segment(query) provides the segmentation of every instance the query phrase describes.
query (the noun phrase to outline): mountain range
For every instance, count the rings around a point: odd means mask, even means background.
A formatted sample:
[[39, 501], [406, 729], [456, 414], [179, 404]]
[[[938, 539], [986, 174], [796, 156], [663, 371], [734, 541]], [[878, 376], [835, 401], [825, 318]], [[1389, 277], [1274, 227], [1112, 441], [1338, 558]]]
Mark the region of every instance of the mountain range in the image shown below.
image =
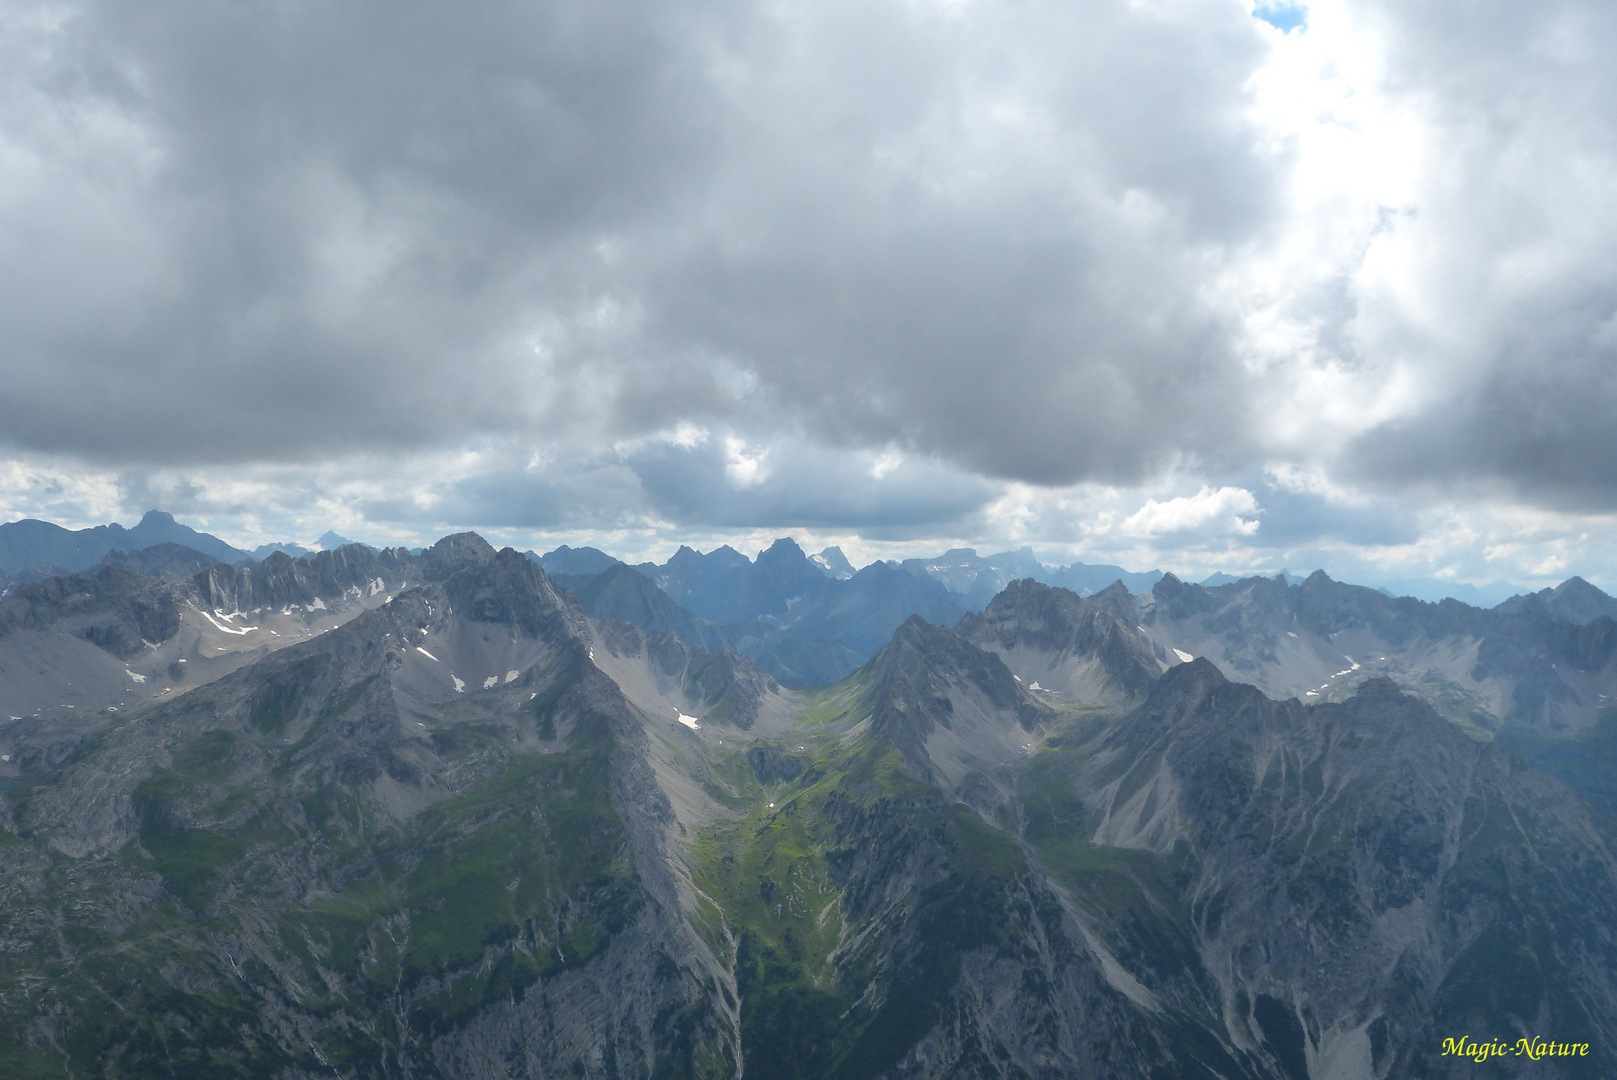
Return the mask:
[[[296, 558], [348, 546], [354, 542], [330, 529], [309, 547], [290, 541], [267, 543], [247, 551], [176, 522], [171, 514], [153, 509], [132, 530], [116, 524], [76, 530], [33, 519], [0, 524], [0, 597], [15, 581], [35, 581], [93, 568], [112, 551], [133, 552], [161, 543], [180, 544], [222, 562], [260, 561], [278, 551]], [[957, 548], [935, 557], [889, 561], [889, 565], [944, 585], [964, 609], [979, 611], [1011, 581], [1026, 577], [1089, 596], [1120, 580], [1133, 593], [1148, 591], [1164, 571], [1131, 572], [1114, 565], [1076, 562], [1063, 566], [1043, 565], [1029, 548], [982, 556], [968, 548]], [[643, 563], [637, 568], [676, 596], [676, 600], [714, 622], [749, 622], [760, 612], [723, 610], [725, 601], [708, 594], [709, 577], [736, 571], [747, 558], [727, 545], [704, 555], [684, 547], [666, 564]], [[1384, 582], [1380, 589], [1389, 595], [1408, 595], [1434, 601], [1452, 597], [1477, 606], [1492, 606], [1521, 592], [1501, 581], [1482, 586], [1430, 579]], [[551, 575], [594, 575], [621, 561], [597, 549], [561, 546], [543, 556], [529, 552]], [[806, 559], [824, 575], [842, 581], [858, 572], [839, 548], [828, 547]], [[1241, 578], [1217, 571], [1201, 581], [1210, 586], [1233, 583]], [[1307, 577], [1282, 570], [1278, 576], [1292, 585]]]
[[15, 574], [33, 567], [52, 567], [71, 572], [94, 567], [111, 551], [130, 552], [165, 543], [182, 545], [222, 562], [238, 561], [249, 556], [218, 538], [179, 523], [168, 513], [152, 509], [132, 529], [113, 524], [78, 530], [70, 530], [50, 522], [27, 519], [0, 524], [0, 570]]
[[0, 596], [4, 595], [7, 582], [44, 580], [90, 569], [114, 555], [131, 555], [157, 547], [182, 547], [209, 560], [228, 563], [259, 561], [278, 551], [297, 558], [349, 545], [353, 542], [331, 530], [320, 537], [314, 550], [288, 541], [262, 545], [251, 551], [243, 551], [212, 535], [178, 523], [170, 513], [152, 509], [132, 529], [113, 524], [74, 530], [46, 521], [27, 519], [0, 524]]
[[[1198, 1077], [1357, 1080], [1442, 1076], [1599, 1077], [1617, 1068], [1617, 841], [1611, 748], [1617, 745], [1617, 628], [1598, 589], [1574, 582], [1493, 610], [1394, 598], [1314, 574], [1298, 584], [1256, 577], [1209, 588], [1165, 575], [1137, 596], [1119, 584], [1088, 596], [1023, 577], [947, 625], [910, 613], [844, 679], [794, 690], [710, 634], [740, 625], [878, 626], [868, 609], [929, 580], [881, 563], [842, 580], [780, 543], [765, 560], [676, 558], [669, 585], [724, 623], [684, 608], [640, 569], [606, 564], [567, 587], [532, 558], [462, 533], [419, 553], [354, 546], [177, 576], [117, 566], [20, 585], [0, 605], [0, 1076], [319, 1077]], [[1582, 1046], [1581, 1056], [1469, 1058], [1443, 1052], [1458, 1039]]]

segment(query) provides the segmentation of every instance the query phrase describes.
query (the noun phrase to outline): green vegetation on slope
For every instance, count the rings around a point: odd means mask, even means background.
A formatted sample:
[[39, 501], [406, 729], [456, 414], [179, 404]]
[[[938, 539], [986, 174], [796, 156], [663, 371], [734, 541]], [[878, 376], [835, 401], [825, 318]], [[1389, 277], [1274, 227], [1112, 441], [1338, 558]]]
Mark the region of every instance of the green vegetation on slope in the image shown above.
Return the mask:
[[[940, 1007], [956, 984], [962, 955], [980, 947], [1009, 947], [1015, 918], [1005, 899], [1027, 867], [1016, 845], [969, 810], [908, 777], [895, 750], [861, 741], [844, 750], [833, 735], [815, 740], [812, 764], [787, 783], [732, 782], [731, 791], [752, 793], [754, 804], [740, 821], [717, 826], [694, 840], [691, 853], [699, 886], [717, 902], [735, 940], [746, 1075], [764, 1080], [865, 1080], [886, 1071], [937, 1022]], [[808, 718], [814, 726], [829, 726], [860, 703], [857, 686], [811, 698]], [[912, 887], [905, 896], [884, 896], [882, 878], [902, 879], [912, 873]], [[734, 777], [735, 763], [720, 773]]]
[[[610, 805], [609, 740], [599, 729], [578, 733], [565, 753], [520, 752], [484, 733], [446, 739], [484, 779], [400, 822], [382, 814], [330, 772], [294, 768], [300, 749], [218, 729], [196, 735], [136, 791], [139, 833], [120, 859], [82, 860], [40, 855], [35, 896], [9, 889], [7, 911], [27, 934], [27, 948], [0, 971], [0, 1009], [43, 1018], [36, 1030], [0, 1029], [0, 1074], [8, 1077], [262, 1078], [288, 1067], [358, 1077], [396, 1074], [408, 1048], [418, 1076], [433, 1075], [424, 1047], [492, 1004], [519, 1001], [534, 984], [589, 961], [631, 920], [642, 901], [623, 824]], [[358, 692], [337, 695], [325, 719], [357, 706]]]

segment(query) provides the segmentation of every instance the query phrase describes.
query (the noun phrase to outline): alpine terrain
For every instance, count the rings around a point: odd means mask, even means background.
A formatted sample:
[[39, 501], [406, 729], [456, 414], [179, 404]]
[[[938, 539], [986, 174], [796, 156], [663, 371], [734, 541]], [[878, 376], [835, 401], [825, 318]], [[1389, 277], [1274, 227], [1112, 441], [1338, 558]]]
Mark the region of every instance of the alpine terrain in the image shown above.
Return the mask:
[[[1617, 626], [1610, 598], [1582, 581], [1490, 609], [1399, 599], [1316, 576], [1197, 586], [1170, 575], [1081, 595], [957, 552], [919, 567], [851, 567], [835, 548], [811, 557], [784, 540], [757, 558], [684, 550], [665, 566], [631, 567], [586, 548], [529, 556], [462, 533], [419, 552], [358, 546], [232, 562], [172, 540], [102, 552], [75, 539], [77, 567], [10, 585], [0, 616], [0, 1075], [17, 1078], [738, 1078], [780, 1080], [1103, 1078], [1282, 1080], [1617, 1076]], [[1460, 1038], [1512, 1048], [1484, 1061], [1452, 1051]]]

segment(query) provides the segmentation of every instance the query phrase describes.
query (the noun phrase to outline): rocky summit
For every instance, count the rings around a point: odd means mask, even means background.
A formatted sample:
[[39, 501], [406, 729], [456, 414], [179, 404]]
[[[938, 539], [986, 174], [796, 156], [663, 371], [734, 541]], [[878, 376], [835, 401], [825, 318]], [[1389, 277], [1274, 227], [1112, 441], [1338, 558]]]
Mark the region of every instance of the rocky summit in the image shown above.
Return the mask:
[[[919, 579], [894, 568], [809, 577], [794, 546], [746, 571], [736, 559], [676, 555], [664, 585], [626, 565], [577, 558], [553, 579], [536, 560], [462, 533], [418, 554], [353, 546], [232, 566], [181, 547], [12, 587], [0, 609], [0, 1075], [20, 1078], [729, 1078], [807, 1080], [1092, 1078], [1288, 1080], [1617, 1076], [1617, 832], [1606, 769], [1617, 624], [1585, 586], [1494, 610], [1398, 601], [1323, 578], [1191, 586], [1167, 574], [1140, 596], [1119, 585], [1088, 596], [1022, 579], [948, 626], [896, 601]], [[767, 619], [869, 657], [838, 682], [781, 680], [735, 648], [737, 619]], [[1505, 1046], [1483, 1062], [1456, 1047]]]

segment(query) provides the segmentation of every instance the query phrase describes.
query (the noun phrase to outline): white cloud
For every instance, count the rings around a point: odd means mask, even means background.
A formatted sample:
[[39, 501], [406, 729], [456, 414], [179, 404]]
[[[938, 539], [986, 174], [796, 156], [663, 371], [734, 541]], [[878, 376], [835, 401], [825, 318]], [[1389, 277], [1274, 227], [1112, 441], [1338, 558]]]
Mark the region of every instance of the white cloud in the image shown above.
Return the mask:
[[1120, 528], [1124, 535], [1140, 538], [1150, 538], [1183, 533], [1198, 532], [1220, 535], [1251, 536], [1259, 529], [1257, 500], [1251, 491], [1236, 487], [1222, 487], [1215, 490], [1204, 486], [1196, 495], [1162, 501], [1148, 499], [1143, 507], [1123, 521]]
[[904, 464], [905, 458], [903, 453], [894, 447], [888, 447], [883, 450], [872, 464], [869, 470], [869, 474], [872, 479], [880, 480]]
[[808, 528], [869, 544], [1032, 542], [1072, 556], [1218, 568], [1285, 562], [1519, 576], [1617, 569], [1607, 536], [1617, 482], [1617, 7], [1592, 0], [1479, 1], [1463, 20], [1428, 0], [1315, 0], [1302, 31], [1275, 33], [1239, 3], [895, 2], [687, 6], [558, 0], [571, 17], [501, 0], [452, 17], [421, 9], [377, 36], [372, 8], [302, 4], [278, 21], [174, 6], [21, 0], [0, 28], [0, 393], [0, 512], [88, 524], [163, 504], [246, 540], [342, 532], [428, 540], [438, 528], [566, 529], [613, 538]]
[[677, 426], [669, 441], [674, 445], [688, 450], [697, 448], [707, 444], [709, 437], [709, 430], [705, 427], [693, 424], [687, 421], [682, 421]]
[[746, 441], [738, 437], [730, 436], [725, 439], [725, 474], [735, 487], [743, 489], [757, 487], [769, 478], [769, 471], [766, 464], [767, 450], [754, 450], [750, 452]]

